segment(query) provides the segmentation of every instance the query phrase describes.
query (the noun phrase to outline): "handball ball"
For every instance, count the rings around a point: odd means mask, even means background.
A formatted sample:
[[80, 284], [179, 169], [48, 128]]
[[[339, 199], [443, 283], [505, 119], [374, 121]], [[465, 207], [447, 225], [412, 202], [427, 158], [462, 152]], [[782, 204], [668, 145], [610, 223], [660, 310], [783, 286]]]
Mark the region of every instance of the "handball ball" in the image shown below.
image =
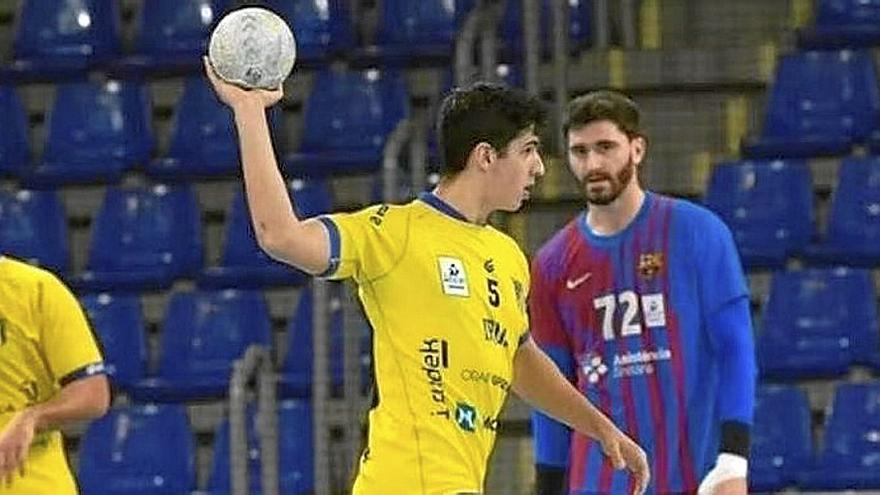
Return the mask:
[[249, 7], [232, 11], [221, 19], [211, 34], [208, 50], [208, 57], [217, 75], [225, 81], [249, 89], [255, 88], [273, 90], [279, 88], [293, 68], [296, 56], [296, 44], [292, 31], [282, 18], [267, 9], [256, 7]]

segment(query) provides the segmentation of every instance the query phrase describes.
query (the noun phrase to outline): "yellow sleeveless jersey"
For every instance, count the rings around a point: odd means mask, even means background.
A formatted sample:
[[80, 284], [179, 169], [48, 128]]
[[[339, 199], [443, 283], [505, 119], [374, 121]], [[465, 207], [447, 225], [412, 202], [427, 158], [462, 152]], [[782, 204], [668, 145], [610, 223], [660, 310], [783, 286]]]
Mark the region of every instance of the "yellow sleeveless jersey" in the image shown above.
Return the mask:
[[350, 214], [338, 214], [321, 217], [331, 236], [331, 265], [324, 277], [336, 279], [352, 277], [358, 285], [358, 294], [374, 331], [373, 348], [378, 404], [370, 411], [368, 443], [361, 457], [353, 494], [362, 495], [397, 493], [433, 495], [482, 492], [488, 460], [494, 444], [499, 415], [511, 385], [513, 359], [519, 344], [528, 337], [525, 301], [529, 280], [527, 261], [514, 241], [492, 227], [473, 224], [433, 194], [424, 194], [417, 200], [401, 206], [378, 205]]
[[[0, 432], [15, 413], [35, 404], [47, 401], [57, 394], [63, 385], [77, 379], [105, 372], [101, 354], [81, 308], [71, 292], [52, 273], [6, 257], [0, 257]], [[0, 482], [0, 494], [33, 495], [65, 495], [78, 493], [67, 463], [60, 432], [49, 431], [36, 434], [25, 463], [26, 472], [24, 478], [16, 474], [10, 487]]]

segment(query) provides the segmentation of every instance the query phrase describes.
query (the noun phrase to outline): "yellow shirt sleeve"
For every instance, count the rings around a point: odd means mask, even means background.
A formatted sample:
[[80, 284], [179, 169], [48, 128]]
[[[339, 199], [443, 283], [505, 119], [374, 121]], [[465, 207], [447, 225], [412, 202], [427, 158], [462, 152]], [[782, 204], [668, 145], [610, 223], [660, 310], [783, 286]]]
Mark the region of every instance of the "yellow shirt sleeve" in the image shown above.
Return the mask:
[[408, 233], [409, 209], [404, 206], [375, 205], [353, 213], [340, 213], [319, 217], [328, 229], [331, 244], [330, 267], [320, 276], [337, 280], [351, 277], [358, 283], [371, 281], [387, 273], [396, 265], [403, 253], [406, 245]]
[[38, 309], [36, 313], [39, 325], [42, 345], [50, 370], [56, 379], [62, 386], [75, 380], [105, 372], [102, 356], [98, 344], [81, 307], [69, 289], [55, 276], [49, 275], [41, 283], [41, 294], [37, 301]]

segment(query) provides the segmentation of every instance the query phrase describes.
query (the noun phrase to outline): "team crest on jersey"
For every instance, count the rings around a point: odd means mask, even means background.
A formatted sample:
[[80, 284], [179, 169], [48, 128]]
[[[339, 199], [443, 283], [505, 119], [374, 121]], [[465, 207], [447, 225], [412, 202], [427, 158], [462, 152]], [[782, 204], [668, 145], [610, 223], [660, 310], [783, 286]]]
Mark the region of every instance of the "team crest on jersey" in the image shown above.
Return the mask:
[[655, 252], [653, 253], [649, 253], [641, 254], [637, 268], [639, 274], [645, 278], [652, 278], [662, 270], [664, 261], [662, 252]]
[[466, 273], [463, 262], [459, 258], [440, 256], [438, 259], [442, 288], [444, 293], [448, 295], [463, 297], [469, 297], [469, 290]]

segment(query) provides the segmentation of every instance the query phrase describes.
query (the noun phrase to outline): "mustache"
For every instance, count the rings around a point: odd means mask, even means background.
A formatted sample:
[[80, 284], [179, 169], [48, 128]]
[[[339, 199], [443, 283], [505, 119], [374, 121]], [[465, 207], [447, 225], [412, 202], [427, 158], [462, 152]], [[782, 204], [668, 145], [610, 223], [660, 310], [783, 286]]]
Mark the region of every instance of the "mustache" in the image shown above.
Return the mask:
[[584, 177], [581, 182], [587, 183], [595, 181], [600, 181], [605, 180], [613, 182], [613, 178], [611, 174], [604, 172], [592, 172]]

